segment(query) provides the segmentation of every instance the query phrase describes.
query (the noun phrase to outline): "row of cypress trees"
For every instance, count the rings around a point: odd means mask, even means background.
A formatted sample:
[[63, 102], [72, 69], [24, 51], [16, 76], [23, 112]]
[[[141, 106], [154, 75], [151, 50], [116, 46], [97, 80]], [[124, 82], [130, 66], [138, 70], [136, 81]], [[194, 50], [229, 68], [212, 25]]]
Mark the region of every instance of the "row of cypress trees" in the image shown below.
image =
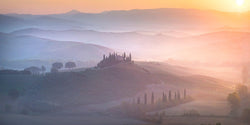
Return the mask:
[[[172, 92], [171, 89], [168, 93], [168, 95], [164, 92], [163, 92], [161, 101], [163, 102], [161, 103], [165, 103], [169, 101], [177, 100], [181, 100], [181, 96], [180, 91], [178, 91], [174, 93], [174, 97], [172, 97]], [[155, 104], [155, 96], [153, 91], [151, 94], [151, 104]], [[148, 96], [146, 92], [144, 95], [144, 103], [145, 105], [148, 104]], [[187, 98], [187, 94], [186, 89], [184, 89], [183, 94], [183, 99], [186, 99]], [[139, 97], [137, 97], [137, 101], [136, 104], [141, 104], [141, 98]], [[134, 100], [133, 98], [133, 103], [135, 103]]]

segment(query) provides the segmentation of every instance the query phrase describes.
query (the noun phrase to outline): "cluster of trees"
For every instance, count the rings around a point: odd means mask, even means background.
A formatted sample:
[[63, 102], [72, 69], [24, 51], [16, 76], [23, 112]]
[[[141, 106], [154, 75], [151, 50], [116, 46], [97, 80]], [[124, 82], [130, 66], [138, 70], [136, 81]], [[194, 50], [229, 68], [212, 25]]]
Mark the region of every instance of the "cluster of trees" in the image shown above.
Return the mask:
[[117, 64], [121, 62], [132, 62], [132, 58], [131, 53], [127, 56], [125, 52], [124, 51], [123, 55], [119, 55], [116, 53], [112, 53], [114, 54], [109, 53], [109, 56], [103, 55], [103, 59], [97, 64], [97, 67], [103, 68], [104, 67], [111, 66], [115, 64]]
[[[59, 62], [56, 62], [52, 64], [51, 71], [53, 73], [57, 72], [62, 68], [63, 68], [63, 63]], [[64, 68], [66, 68], [71, 69], [76, 67], [76, 63], [74, 62], [70, 62], [72, 61], [65, 63], [65, 67]]]
[[29, 71], [31, 74], [38, 75], [42, 73], [43, 75], [45, 73], [46, 69], [44, 66], [41, 66], [41, 68], [34, 66], [30, 66], [32, 67], [25, 68], [24, 71]]
[[[249, 124], [250, 124], [250, 111], [249, 107], [244, 109], [244, 104], [243, 106], [242, 103], [245, 103], [243, 102], [249, 100], [248, 89], [246, 85], [242, 84], [238, 84], [236, 87], [236, 88], [235, 92], [229, 94], [227, 98], [228, 101], [231, 107], [231, 112], [229, 113], [233, 116], [240, 116], [241, 119], [245, 122]], [[243, 110], [241, 114], [242, 115], [239, 115], [240, 109], [243, 109]]]
[[231, 112], [229, 113], [233, 116], [237, 116], [239, 112], [241, 101], [241, 100], [245, 100], [243, 99], [247, 98], [248, 94], [248, 89], [246, 85], [242, 84], [238, 84], [236, 87], [235, 92], [229, 94], [227, 98], [228, 101], [231, 107]]
[[[174, 97], [171, 90], [168, 92], [168, 96], [167, 93], [163, 92], [161, 100], [162, 103], [165, 103], [173, 101], [177, 101], [182, 99], [186, 99], [187, 98], [187, 94], [186, 89], [184, 89], [183, 94], [183, 98], [181, 98], [181, 96], [180, 91], [174, 92]], [[151, 97], [151, 104], [155, 104], [155, 99], [154, 92], [152, 92]], [[144, 104], [149, 104], [148, 101], [148, 97], [146, 92], [144, 95]], [[136, 105], [137, 104], [142, 104], [141, 102], [141, 98], [139, 97], [137, 97]], [[134, 99], [133, 98], [133, 103], [135, 103]]]

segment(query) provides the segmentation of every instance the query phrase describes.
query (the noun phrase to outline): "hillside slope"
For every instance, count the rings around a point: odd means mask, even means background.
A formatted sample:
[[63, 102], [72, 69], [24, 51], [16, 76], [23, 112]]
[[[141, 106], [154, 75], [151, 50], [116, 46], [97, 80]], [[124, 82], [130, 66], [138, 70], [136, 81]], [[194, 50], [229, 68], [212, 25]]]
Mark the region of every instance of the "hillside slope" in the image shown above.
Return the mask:
[[[48, 74], [45, 76], [26, 76], [24, 80], [23, 77], [11, 76], [0, 76], [1, 84], [6, 90], [14, 87], [18, 85], [18, 89], [25, 90], [25, 94], [19, 99], [17, 104], [34, 112], [48, 112], [71, 108], [78, 108], [76, 107], [92, 104], [99, 104], [122, 99], [130, 97], [130, 98], [148, 89], [151, 91], [149, 87], [150, 86], [160, 85], [163, 90], [153, 90], [157, 93], [162, 93], [162, 91], [168, 91], [169, 89], [176, 90], [188, 89], [190, 95], [197, 97], [203, 95], [203, 98], [209, 96], [212, 98], [216, 93], [209, 93], [209, 91], [215, 89], [218, 94], [225, 95], [230, 89], [224, 85], [228, 85], [223, 81], [210, 77], [194, 75], [179, 76], [166, 71], [159, 71], [156, 69], [145, 68], [137, 64], [132, 64], [123, 63], [102, 69], [91, 69], [81, 72], [70, 72], [54, 74]], [[27, 87], [22, 88], [21, 84], [25, 84]], [[204, 92], [203, 89], [210, 90]], [[176, 70], [173, 67], [172, 70]]]

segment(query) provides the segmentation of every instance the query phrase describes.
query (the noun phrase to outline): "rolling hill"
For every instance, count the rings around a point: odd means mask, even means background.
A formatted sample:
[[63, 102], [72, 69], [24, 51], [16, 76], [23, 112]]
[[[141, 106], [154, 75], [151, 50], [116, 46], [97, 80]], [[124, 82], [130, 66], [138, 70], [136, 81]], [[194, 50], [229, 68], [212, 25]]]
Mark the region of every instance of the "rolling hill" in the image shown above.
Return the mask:
[[[4, 75], [0, 75], [2, 93], [12, 88], [17, 88], [24, 91], [24, 96], [18, 100], [20, 105], [20, 106], [28, 108], [34, 112], [49, 112], [60, 109], [77, 108], [77, 106], [82, 106], [92, 104], [99, 104], [122, 99], [134, 97], [144, 91], [155, 91], [156, 95], [158, 92], [161, 96], [162, 91], [173, 90], [179, 90], [184, 88], [188, 89], [190, 95], [197, 98], [203, 95], [203, 98], [211, 97], [212, 98], [217, 94], [216, 98], [219, 98], [227, 93], [230, 89], [227, 85], [231, 83], [210, 77], [196, 75], [192, 74], [181, 75], [171, 74], [174, 72], [180, 72], [181, 67], [177, 67], [169, 65], [161, 65], [149, 63], [137, 64], [123, 63], [102, 69], [91, 69], [80, 72], [69, 72], [54, 74], [48, 74], [44, 76], [36, 76]], [[209, 93], [209, 91], [201, 91], [206, 88], [208, 90], [214, 90], [216, 87], [216, 93]], [[153, 88], [157, 85], [161, 85], [162, 90]], [[169, 70], [160, 70], [159, 67], [166, 68]]]
[[[96, 63], [101, 59], [103, 54], [109, 54], [107, 53], [112, 52], [114, 51], [110, 49], [105, 47], [93, 44], [87, 44], [78, 42], [64, 41], [58, 41], [46, 39], [30, 36], [18, 36], [6, 34], [1, 33], [3, 34], [0, 34], [1, 43], [0, 50], [1, 52], [0, 57], [2, 61], [1, 62], [1, 66], [7, 67], [11, 67], [10, 65], [13, 63], [15, 63], [11, 66], [15, 65], [19, 67], [12, 67], [13, 68], [24, 68], [24, 66], [20, 65], [30, 61], [34, 61], [34, 65], [38, 65], [42, 63], [36, 64], [36, 61], [47, 62], [45, 65], [54, 61], [64, 61], [62, 62], [73, 60], [71, 61], [76, 61], [85, 62], [92, 61]], [[27, 66], [31, 66], [29, 65], [24, 65]]]
[[90, 30], [71, 30], [59, 31], [51, 30], [29, 29], [25, 29], [17, 31], [10, 33], [17, 35], [29, 35], [48, 39], [59, 40], [77, 41], [81, 42], [90, 43], [96, 44], [104, 46], [108, 46], [118, 51], [123, 51], [132, 52], [136, 59], [157, 60], [166, 60], [170, 58], [181, 60], [195, 61], [208, 62], [208, 63], [215, 62], [214, 60], [219, 58], [218, 63], [223, 63], [230, 62], [234, 63], [249, 62], [249, 56], [247, 51], [249, 48], [250, 33], [248, 32], [225, 31], [211, 32], [203, 34], [183, 37], [174, 37], [162, 34], [150, 35], [143, 34], [136, 32], [121, 32], [117, 33], [113, 32], [101, 32]]

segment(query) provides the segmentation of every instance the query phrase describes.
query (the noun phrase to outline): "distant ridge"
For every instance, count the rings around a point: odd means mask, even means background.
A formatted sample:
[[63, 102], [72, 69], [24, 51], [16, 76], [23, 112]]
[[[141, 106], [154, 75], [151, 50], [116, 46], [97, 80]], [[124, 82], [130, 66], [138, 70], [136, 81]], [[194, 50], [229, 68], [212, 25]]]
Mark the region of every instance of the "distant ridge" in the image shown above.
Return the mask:
[[72, 14], [76, 14], [83, 13], [77, 10], [73, 9], [74, 10], [69, 11], [63, 14], [68, 14], [68, 15]]
[[[126, 12], [135, 11], [133, 12], [138, 11], [153, 11], [162, 10], [166, 11], [173, 10], [180, 10], [191, 11], [189, 10], [194, 11], [211, 11], [215, 12], [228, 13], [238, 13], [238, 12], [222, 11], [210, 9], [201, 9], [185, 8], [150, 8], [148, 9], [136, 9], [120, 10], [109, 10], [98, 12], [82, 12], [76, 9], [73, 9], [69, 11], [65, 12], [58, 13], [44, 14], [35, 14], [19, 13], [12, 13], [0, 14], [1, 15], [46, 15], [63, 14], [75, 14], [79, 13], [94, 14], [108, 13], [113, 12]], [[250, 11], [244, 11], [241, 13], [250, 13]]]
[[[249, 26], [249, 20], [250, 16], [249, 12], [244, 12], [240, 14], [233, 12], [223, 12], [212, 10], [185, 9], [171, 8], [162, 8], [160, 9], [149, 9], [123, 10], [107, 11], [99, 13], [84, 13], [77, 10], [72, 10], [68, 12], [64, 13], [57, 14], [39, 15], [31, 15], [17, 14], [7, 15], [1, 17], [0, 32], [11, 32], [18, 29], [31, 28], [37, 27], [36, 28], [56, 30], [78, 29], [99, 30], [127, 31], [146, 30], [179, 30], [186, 29], [184, 30], [201, 29], [213, 29], [226, 26], [231, 27], [245, 27]], [[11, 18], [11, 21], [7, 21]], [[21, 18], [24, 21], [20, 21]]]

